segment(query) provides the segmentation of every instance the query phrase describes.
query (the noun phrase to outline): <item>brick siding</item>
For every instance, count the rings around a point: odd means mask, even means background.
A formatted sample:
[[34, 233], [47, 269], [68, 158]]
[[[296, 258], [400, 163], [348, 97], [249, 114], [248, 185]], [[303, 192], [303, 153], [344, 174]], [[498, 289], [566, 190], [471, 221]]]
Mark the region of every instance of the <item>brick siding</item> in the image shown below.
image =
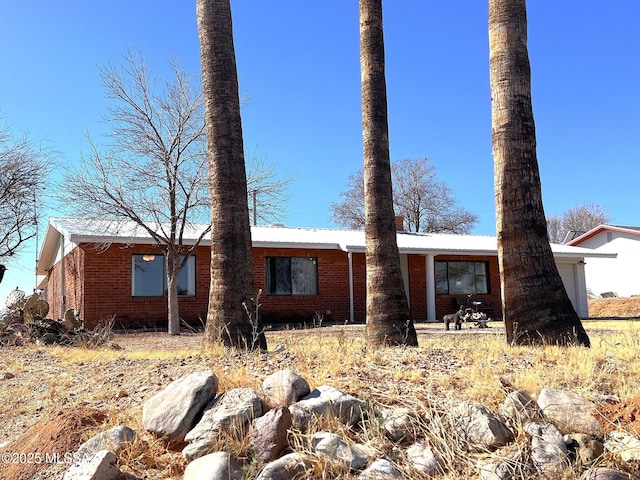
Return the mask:
[[[256, 288], [262, 289], [260, 313], [265, 324], [287, 322], [311, 324], [315, 311], [323, 314], [325, 321], [344, 322], [349, 321], [349, 270], [347, 253], [339, 250], [266, 248], [255, 247], [253, 251]], [[152, 246], [115, 244], [106, 249], [98, 249], [94, 244], [81, 244], [64, 258], [64, 308], [75, 308], [89, 329], [101, 321], [115, 316], [115, 328], [138, 328], [147, 327], [166, 329], [167, 309], [167, 297], [132, 297], [132, 254], [161, 254], [160, 250]], [[267, 295], [265, 281], [265, 259], [270, 256], [305, 257], [317, 257], [318, 295]], [[209, 269], [210, 247], [205, 246], [195, 249], [196, 274], [196, 296], [179, 296], [180, 317], [192, 324], [203, 324], [206, 319], [210, 274]], [[424, 255], [408, 255], [411, 317], [419, 321], [426, 320], [426, 264]], [[352, 253], [354, 289], [354, 321], [365, 322], [366, 296], [365, 253]], [[489, 295], [477, 295], [494, 308], [494, 315], [499, 315], [501, 302], [497, 257], [437, 256], [435, 260], [476, 260], [489, 262]], [[50, 315], [59, 319], [63, 314], [60, 298], [62, 290], [62, 265], [59, 261], [48, 273], [47, 298], [50, 304]], [[436, 314], [438, 318], [455, 310], [455, 295], [436, 295]]]

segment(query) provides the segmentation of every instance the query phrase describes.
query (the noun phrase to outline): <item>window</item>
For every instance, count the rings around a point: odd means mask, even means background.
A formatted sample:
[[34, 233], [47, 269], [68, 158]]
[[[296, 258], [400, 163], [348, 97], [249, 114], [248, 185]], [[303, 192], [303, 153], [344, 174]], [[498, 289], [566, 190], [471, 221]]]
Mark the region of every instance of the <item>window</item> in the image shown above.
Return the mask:
[[[132, 257], [132, 296], [163, 296], [167, 294], [167, 281], [165, 263], [163, 255], [150, 254], [139, 255], [135, 253]], [[187, 260], [186, 264], [178, 275], [178, 294], [184, 296], [195, 296], [195, 257], [191, 256]], [[182, 262], [184, 257], [180, 257]]]
[[317, 295], [317, 258], [299, 257], [266, 257], [266, 293], [272, 295]]
[[452, 261], [435, 261], [436, 283], [436, 292], [440, 294], [484, 294], [489, 293], [487, 271], [488, 273], [488, 262]]

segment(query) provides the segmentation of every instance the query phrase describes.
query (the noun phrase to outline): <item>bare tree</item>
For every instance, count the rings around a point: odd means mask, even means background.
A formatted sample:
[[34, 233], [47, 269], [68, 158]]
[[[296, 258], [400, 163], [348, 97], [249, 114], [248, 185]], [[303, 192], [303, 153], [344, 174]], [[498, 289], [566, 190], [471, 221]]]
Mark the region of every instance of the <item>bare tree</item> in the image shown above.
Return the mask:
[[256, 226], [259, 222], [265, 224], [282, 222], [286, 217], [286, 206], [290, 197], [287, 190], [294, 180], [293, 176], [285, 175], [277, 172], [275, 164], [266, 161], [265, 156], [259, 156], [255, 151], [253, 155], [246, 163], [247, 187], [249, 197], [250, 213], [252, 224]]
[[[397, 160], [391, 164], [393, 188], [394, 212], [404, 217], [404, 226], [407, 231], [424, 232], [470, 233], [479, 218], [459, 206], [453, 196], [452, 191], [445, 183], [437, 181], [435, 167], [429, 163], [429, 158]], [[341, 193], [344, 202], [329, 205], [333, 212], [333, 219], [337, 224], [356, 229], [364, 228], [364, 201], [363, 174], [360, 170], [357, 174], [349, 176], [347, 189]]]
[[53, 157], [52, 152], [43, 147], [40, 142], [32, 140], [26, 135], [17, 136], [13, 134], [9, 127], [2, 127], [0, 133], [0, 259], [7, 259], [17, 254], [27, 241], [35, 237], [39, 218], [39, 207], [40, 197], [52, 165]]
[[364, 200], [365, 196], [364, 191], [364, 183], [363, 170], [359, 170], [356, 174], [349, 175], [346, 189], [340, 194], [343, 199], [342, 203], [331, 202], [330, 207], [333, 213], [332, 220], [337, 224], [352, 229], [363, 229], [365, 224]]
[[180, 321], [178, 303], [178, 276], [196, 247], [210, 229], [203, 230], [194, 243], [185, 244], [185, 238], [192, 221], [205, 218], [209, 208], [206, 171], [206, 141], [204, 127], [202, 94], [191, 86], [190, 78], [181, 71], [176, 62], [172, 61], [173, 77], [159, 85], [150, 75], [145, 61], [130, 51], [121, 69], [109, 64], [100, 71], [107, 97], [115, 101], [115, 105], [108, 110], [105, 119], [110, 128], [107, 134], [109, 143], [101, 149], [90, 140], [91, 152], [82, 156], [80, 167], [66, 171], [64, 178], [64, 200], [83, 216], [134, 222], [145, 230], [163, 252], [167, 278], [168, 330], [170, 334], [180, 334]]
[[597, 204], [583, 204], [571, 208], [561, 215], [555, 214], [549, 217], [547, 221], [547, 225], [550, 241], [553, 243], [562, 243], [569, 232], [574, 232], [583, 233], [592, 229], [600, 225], [609, 223], [611, 219], [609, 212], [603, 207]]
[[562, 224], [562, 217], [555, 213], [547, 217], [547, 231], [550, 243], [561, 243], [565, 235], [565, 233]]

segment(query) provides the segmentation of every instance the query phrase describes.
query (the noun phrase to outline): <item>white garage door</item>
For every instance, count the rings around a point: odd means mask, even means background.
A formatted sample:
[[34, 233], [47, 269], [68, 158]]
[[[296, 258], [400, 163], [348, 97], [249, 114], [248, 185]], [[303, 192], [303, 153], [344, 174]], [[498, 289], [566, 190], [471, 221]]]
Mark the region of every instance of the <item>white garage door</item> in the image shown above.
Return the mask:
[[575, 269], [574, 265], [570, 264], [558, 264], [557, 266], [560, 274], [567, 293], [573, 305], [574, 309], [578, 310], [578, 297], [577, 293], [575, 273]]

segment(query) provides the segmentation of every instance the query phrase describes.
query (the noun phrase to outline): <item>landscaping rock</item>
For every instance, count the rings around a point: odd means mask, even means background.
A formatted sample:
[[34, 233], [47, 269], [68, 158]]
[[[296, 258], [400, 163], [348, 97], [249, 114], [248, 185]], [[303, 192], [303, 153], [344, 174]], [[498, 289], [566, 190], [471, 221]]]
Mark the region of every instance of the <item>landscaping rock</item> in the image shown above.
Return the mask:
[[288, 445], [287, 437], [288, 431], [292, 424], [291, 414], [288, 408], [284, 407], [279, 407], [269, 411], [261, 417], [255, 418], [251, 424], [249, 432], [248, 439], [253, 451], [255, 452], [260, 460], [266, 463], [274, 460], [281, 454]]
[[120, 472], [117, 466], [117, 458], [114, 453], [108, 450], [102, 450], [93, 455], [88, 456], [78, 463], [71, 466], [64, 474], [63, 480], [112, 480], [116, 479]]
[[360, 480], [392, 480], [402, 478], [402, 473], [389, 461], [385, 459], [377, 459], [357, 477]]
[[577, 456], [579, 458], [583, 465], [590, 465], [596, 461], [604, 452], [604, 445], [593, 436], [577, 433], [577, 434], [570, 435], [574, 442]]
[[96, 435], [81, 445], [78, 449], [77, 454], [81, 456], [92, 455], [102, 450], [109, 450], [113, 452], [117, 455], [127, 442], [133, 442], [135, 438], [135, 432], [130, 428], [126, 426], [116, 426], [111, 429]]
[[595, 468], [586, 472], [581, 478], [581, 480], [635, 480], [635, 477], [626, 472], [621, 471], [609, 468], [601, 468]]
[[310, 393], [310, 387], [307, 381], [302, 377], [296, 373], [290, 370], [282, 370], [272, 374], [265, 378], [262, 385], [264, 398], [262, 399], [266, 408], [270, 409], [282, 406], [287, 407], [296, 402]]
[[535, 401], [525, 392], [520, 390], [509, 393], [501, 405], [499, 409], [500, 414], [505, 418], [510, 418], [520, 423], [537, 419], [539, 416], [539, 411]]
[[243, 480], [244, 476], [241, 463], [228, 452], [215, 452], [200, 457], [188, 464], [183, 476], [183, 480]]
[[362, 412], [366, 407], [366, 403], [359, 399], [330, 386], [319, 386], [301, 400], [289, 406], [292, 416], [293, 427], [302, 431], [306, 431], [310, 423], [319, 417], [331, 414], [349, 426], [357, 424], [362, 417]]
[[204, 407], [216, 394], [218, 386], [218, 378], [211, 370], [207, 370], [185, 376], [172, 382], [162, 391], [152, 397], [144, 403], [143, 408], [142, 420], [144, 428], [148, 431], [171, 438], [176, 441], [181, 441], [188, 432], [192, 429], [196, 419]]
[[255, 480], [290, 480], [295, 478], [304, 479], [313, 477], [313, 464], [310, 457], [304, 454], [298, 453], [290, 453], [266, 465]]
[[407, 456], [414, 468], [421, 472], [429, 477], [433, 477], [444, 474], [444, 469], [440, 458], [431, 447], [417, 441], [406, 450]]
[[604, 448], [609, 451], [619, 456], [626, 462], [633, 461], [640, 461], [640, 440], [637, 438], [625, 432], [619, 431], [614, 431], [607, 436], [604, 443]]
[[594, 414], [596, 410], [596, 405], [579, 394], [562, 390], [550, 389], [542, 389], [538, 397], [537, 403], [545, 419], [555, 425], [561, 432], [566, 434], [577, 433], [583, 433], [595, 436], [602, 435], [603, 431]]
[[538, 472], [546, 476], [559, 476], [561, 473], [569, 468], [568, 457], [568, 452], [563, 435], [553, 424], [548, 423], [544, 424], [531, 422], [525, 426], [525, 432], [531, 436], [531, 455], [534, 465]]
[[380, 410], [380, 415], [383, 421], [382, 426], [387, 437], [392, 441], [400, 443], [411, 443], [415, 438], [415, 432], [418, 420], [418, 416], [415, 410], [403, 407], [398, 408]]
[[318, 432], [312, 436], [311, 442], [313, 451], [318, 455], [326, 458], [330, 461], [344, 464], [351, 470], [359, 470], [363, 469], [370, 459], [366, 452], [366, 446], [350, 445], [340, 435], [329, 432]]
[[189, 461], [211, 452], [212, 444], [215, 440], [220, 438], [221, 434], [229, 434], [240, 437], [245, 435], [250, 422], [256, 417], [262, 415], [261, 403], [255, 392], [249, 388], [235, 388], [224, 393], [221, 398], [209, 404], [197, 425], [185, 435], [184, 440], [189, 443], [182, 451], [184, 457]]
[[469, 451], [478, 451], [491, 450], [505, 445], [513, 439], [513, 434], [508, 427], [486, 408], [480, 405], [463, 402], [454, 408], [450, 414], [454, 423], [456, 432], [467, 444]]

